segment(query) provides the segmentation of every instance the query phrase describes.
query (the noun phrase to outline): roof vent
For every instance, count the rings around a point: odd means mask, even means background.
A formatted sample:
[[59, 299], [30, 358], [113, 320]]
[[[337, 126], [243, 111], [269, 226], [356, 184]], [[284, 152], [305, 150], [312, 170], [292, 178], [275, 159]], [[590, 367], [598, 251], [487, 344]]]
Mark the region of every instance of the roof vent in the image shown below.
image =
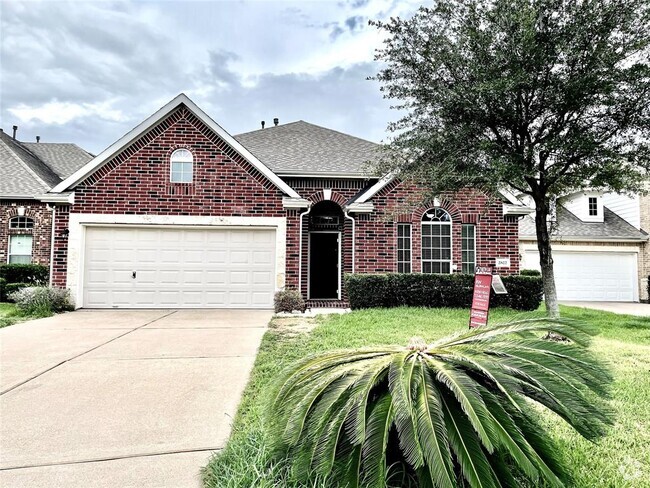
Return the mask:
[[279, 122], [279, 117], [278, 119], [277, 117], [273, 119], [274, 125], [277, 126], [278, 126]]
[[13, 139], [16, 139], [16, 135], [18, 128], [18, 126], [17, 125], [13, 125]]
[[262, 129], [266, 128], [265, 127], [265, 121], [263, 120], [262, 119], [261, 124]]
[[37, 135], [36, 138], [36, 142], [39, 143], [40, 141], [40, 136]]

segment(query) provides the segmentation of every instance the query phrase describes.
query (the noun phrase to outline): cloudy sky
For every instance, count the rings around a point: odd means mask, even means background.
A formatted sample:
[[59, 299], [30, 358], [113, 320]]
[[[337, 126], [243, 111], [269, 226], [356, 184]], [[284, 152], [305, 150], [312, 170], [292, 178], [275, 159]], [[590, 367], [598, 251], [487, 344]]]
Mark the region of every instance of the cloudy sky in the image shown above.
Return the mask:
[[1, 37], [0, 58], [0, 112], [2, 128], [9, 133], [12, 125], [19, 125], [18, 139], [32, 142], [37, 134], [47, 142], [73, 142], [97, 154], [180, 92], [184, 92], [233, 135], [259, 128], [261, 119], [270, 124], [275, 116], [283, 123], [301, 119], [379, 142], [386, 138], [385, 127], [397, 115], [381, 97], [377, 83], [365, 79], [379, 70], [373, 59], [374, 50], [381, 45], [382, 33], [367, 25], [369, 19], [382, 20], [392, 16], [410, 17], [420, 3], [405, 0], [239, 1], [141, 1], [119, 2], [76, 1], [70, 2], [0, 0]]

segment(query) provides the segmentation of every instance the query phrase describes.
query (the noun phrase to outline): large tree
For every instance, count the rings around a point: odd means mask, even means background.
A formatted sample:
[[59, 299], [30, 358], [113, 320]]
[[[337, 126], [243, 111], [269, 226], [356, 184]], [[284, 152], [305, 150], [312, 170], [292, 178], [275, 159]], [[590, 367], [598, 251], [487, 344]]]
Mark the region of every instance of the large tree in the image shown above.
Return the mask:
[[385, 64], [376, 77], [386, 98], [392, 99], [404, 116], [388, 126], [392, 134], [388, 156], [380, 169], [424, 183], [433, 193], [476, 187], [495, 193], [506, 187], [533, 198], [537, 237], [547, 310], [553, 315], [559, 315], [548, 221], [556, 197], [588, 188], [619, 192], [641, 192], [650, 170], [650, 2], [642, 0], [436, 0], [431, 8], [422, 7], [411, 19], [394, 18], [387, 22], [371, 22], [387, 34], [383, 47], [377, 51], [376, 59]]

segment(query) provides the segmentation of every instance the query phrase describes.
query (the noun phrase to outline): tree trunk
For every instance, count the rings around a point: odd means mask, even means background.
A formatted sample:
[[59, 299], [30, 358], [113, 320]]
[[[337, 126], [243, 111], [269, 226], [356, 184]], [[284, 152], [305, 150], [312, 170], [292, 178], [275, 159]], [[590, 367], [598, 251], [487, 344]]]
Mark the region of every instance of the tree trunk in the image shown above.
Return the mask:
[[547, 219], [549, 213], [548, 202], [544, 199], [541, 201], [536, 201], [536, 209], [535, 218], [537, 239], [537, 243], [540, 259], [540, 264], [542, 275], [543, 287], [546, 310], [550, 317], [559, 318], [560, 314], [554, 275], [553, 263], [550, 236]]

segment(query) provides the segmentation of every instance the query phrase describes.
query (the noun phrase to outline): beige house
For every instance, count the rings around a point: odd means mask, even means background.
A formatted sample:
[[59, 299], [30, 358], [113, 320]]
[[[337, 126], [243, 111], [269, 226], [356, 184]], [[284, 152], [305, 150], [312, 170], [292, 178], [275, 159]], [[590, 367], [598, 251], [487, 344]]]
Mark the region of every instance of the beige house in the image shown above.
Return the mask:
[[[647, 282], [650, 271], [650, 245], [648, 241], [650, 229], [650, 196], [630, 196], [592, 191], [587, 191], [568, 195], [558, 200], [555, 214], [551, 220], [554, 267], [559, 300], [568, 301], [622, 301], [635, 302], [648, 300]], [[530, 216], [520, 220], [520, 252], [522, 269], [540, 269], [534, 221]]]

